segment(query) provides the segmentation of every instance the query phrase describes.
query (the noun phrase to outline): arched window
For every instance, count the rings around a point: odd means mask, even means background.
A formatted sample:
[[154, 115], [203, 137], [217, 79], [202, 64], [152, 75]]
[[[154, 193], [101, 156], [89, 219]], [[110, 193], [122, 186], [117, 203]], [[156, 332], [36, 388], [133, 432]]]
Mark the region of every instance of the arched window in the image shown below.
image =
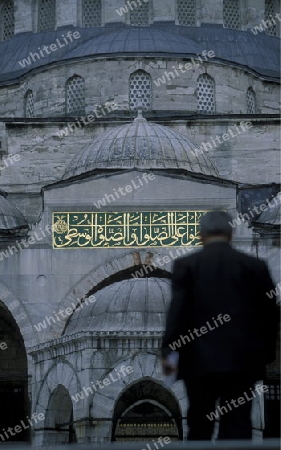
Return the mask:
[[265, 0], [265, 19], [267, 28], [266, 29], [266, 33], [269, 35], [273, 36], [277, 36], [276, 19], [275, 15], [276, 13], [275, 8], [275, 4], [274, 0]]
[[209, 75], [205, 73], [199, 76], [197, 82], [197, 101], [198, 111], [207, 114], [215, 114], [215, 84], [213, 80]]
[[83, 0], [82, 7], [82, 21], [83, 27], [94, 27], [101, 26], [102, 22], [102, 9], [101, 0]]
[[29, 89], [25, 95], [25, 103], [24, 105], [25, 117], [28, 118], [34, 117], [34, 100], [33, 91]]
[[146, 1], [146, 2], [142, 1], [140, 4], [135, 1], [131, 2], [131, 6], [129, 14], [130, 20], [130, 25], [135, 26], [148, 26], [150, 23], [152, 19], [151, 17], [150, 10], [151, 5], [150, 4], [151, 0]]
[[248, 88], [247, 93], [247, 114], [256, 114], [256, 96], [254, 91], [252, 88]]
[[12, 0], [6, 0], [0, 11], [1, 21], [1, 40], [5, 41], [6, 40], [11, 39], [14, 35], [14, 28], [15, 24], [14, 15], [14, 1]]
[[239, 29], [241, 26], [240, 13], [240, 9], [239, 0], [223, 0], [223, 19], [224, 27], [229, 28], [235, 29]]
[[187, 25], [192, 26], [196, 25], [196, 0], [177, 0], [177, 16], [179, 25]]
[[75, 75], [69, 79], [66, 84], [66, 114], [71, 115], [84, 114], [85, 110], [85, 100], [84, 85], [85, 83], [83, 78], [79, 76]]
[[55, 29], [56, 23], [56, 0], [39, 0], [38, 13], [38, 30], [39, 32], [56, 30]]
[[130, 106], [130, 110], [134, 110], [138, 109], [138, 105], [141, 100], [143, 110], [152, 110], [152, 84], [150, 75], [144, 71], [139, 70], [131, 74], [129, 84], [130, 94], [129, 98]]

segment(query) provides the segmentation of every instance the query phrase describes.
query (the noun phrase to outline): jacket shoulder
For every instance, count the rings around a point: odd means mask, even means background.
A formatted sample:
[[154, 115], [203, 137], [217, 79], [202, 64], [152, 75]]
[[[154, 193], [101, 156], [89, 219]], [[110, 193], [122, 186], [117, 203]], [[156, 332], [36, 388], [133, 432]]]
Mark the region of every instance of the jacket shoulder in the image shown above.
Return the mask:
[[190, 264], [198, 260], [200, 257], [202, 253], [202, 247], [200, 250], [196, 250], [191, 254], [182, 256], [176, 259], [174, 263], [176, 265], [180, 265], [185, 266]]
[[261, 269], [265, 267], [266, 266], [267, 268], [267, 263], [263, 260], [256, 257], [237, 250], [236, 249], [232, 249], [237, 258], [238, 259], [239, 259], [246, 264], [247, 264], [258, 269]]

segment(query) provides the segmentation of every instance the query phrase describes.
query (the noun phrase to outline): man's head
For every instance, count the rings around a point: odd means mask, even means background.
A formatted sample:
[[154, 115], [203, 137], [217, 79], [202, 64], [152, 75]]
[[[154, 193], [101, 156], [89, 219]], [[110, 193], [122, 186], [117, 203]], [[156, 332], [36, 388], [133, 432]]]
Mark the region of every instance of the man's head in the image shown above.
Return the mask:
[[223, 211], [211, 211], [202, 216], [200, 223], [200, 234], [203, 244], [213, 241], [225, 241], [230, 242], [232, 237], [231, 217], [227, 213]]

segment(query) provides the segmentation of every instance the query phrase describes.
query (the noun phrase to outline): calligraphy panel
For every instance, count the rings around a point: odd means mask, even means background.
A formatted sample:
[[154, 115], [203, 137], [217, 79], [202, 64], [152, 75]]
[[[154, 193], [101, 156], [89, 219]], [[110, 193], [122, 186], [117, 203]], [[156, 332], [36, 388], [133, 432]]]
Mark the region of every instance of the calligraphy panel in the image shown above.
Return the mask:
[[116, 247], [120, 248], [135, 247], [156, 247], [195, 246], [200, 245], [199, 232], [199, 224], [200, 218], [208, 211], [144, 211], [140, 212], [53, 212], [53, 248], [57, 249], [76, 248], [109, 248]]

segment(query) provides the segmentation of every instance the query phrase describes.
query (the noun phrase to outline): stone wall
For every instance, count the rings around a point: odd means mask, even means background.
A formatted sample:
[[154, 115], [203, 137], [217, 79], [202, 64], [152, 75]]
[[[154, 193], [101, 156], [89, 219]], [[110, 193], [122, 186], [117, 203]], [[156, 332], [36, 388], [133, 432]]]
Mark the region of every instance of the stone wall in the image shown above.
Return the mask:
[[[21, 211], [31, 223], [37, 222], [42, 210], [42, 199], [40, 193], [42, 187], [51, 184], [60, 180], [68, 164], [74, 156], [82, 151], [84, 147], [103, 132], [121, 125], [119, 121], [113, 120], [107, 124], [93, 123], [69, 133], [70, 135], [63, 138], [57, 137], [57, 131], [68, 125], [66, 122], [35, 124], [12, 123], [6, 124], [5, 140], [8, 146], [4, 148], [7, 153], [2, 156], [2, 167], [8, 156], [19, 155], [20, 159], [5, 167], [0, 173], [1, 188], [9, 192], [9, 198]], [[204, 145], [201, 149], [216, 162], [222, 178], [242, 183], [261, 184], [279, 182], [279, 149], [280, 143], [278, 119], [274, 122], [266, 119], [251, 119], [252, 128], [238, 134], [236, 126], [241, 131], [241, 123], [243, 116], [239, 120], [227, 119], [201, 119], [185, 121], [166, 121], [161, 124], [180, 132], [199, 144]], [[221, 136], [227, 132], [229, 136], [229, 140], [223, 142]], [[244, 116], [244, 123], [251, 120], [250, 116]], [[215, 140], [218, 135], [220, 144]]]
[[147, 58], [139, 60], [132, 58], [91, 60], [79, 62], [70, 62], [66, 65], [38, 69], [35, 74], [31, 72], [21, 83], [0, 88], [0, 117], [24, 117], [24, 95], [29, 90], [33, 90], [34, 100], [34, 117], [66, 116], [65, 103], [65, 82], [74, 75], [79, 75], [85, 79], [86, 114], [90, 114], [99, 104], [103, 105], [109, 101], [115, 101], [119, 110], [129, 110], [129, 79], [131, 74], [138, 70], [143, 70], [150, 74], [152, 83], [152, 110], [157, 111], [161, 110], [187, 112], [197, 112], [197, 99], [196, 94], [198, 77], [204, 73], [210, 74], [215, 83], [216, 114], [242, 114], [247, 112], [246, 97], [247, 89], [252, 87], [256, 94], [257, 108], [256, 112], [263, 114], [278, 114], [279, 108], [278, 102], [280, 86], [276, 83], [265, 81], [244, 69], [216, 62], [207, 56], [208, 62], [198, 63], [189, 59], [176, 59], [168, 58], [160, 60], [155, 58]]
[[[23, 32], [30, 31], [36, 32], [37, 28], [37, 2], [30, 0], [15, 0], [15, 34]], [[56, 12], [57, 27], [72, 25], [76, 26], [81, 24], [81, 8], [82, 0], [64, 0], [62, 9], [62, 3], [58, 0]], [[241, 29], [246, 29], [254, 26], [260, 24], [264, 17], [265, 0], [241, 0]], [[197, 13], [198, 19], [197, 24], [206, 23], [223, 24], [223, 17], [222, 10], [223, 0], [196, 0]], [[176, 0], [150, 0], [152, 4], [154, 22], [165, 21], [177, 21], [176, 4]], [[119, 15], [115, 10], [125, 6], [128, 2], [125, 0], [103, 0], [102, 18], [102, 24], [119, 23], [126, 22], [126, 17], [128, 14]], [[0, 7], [4, 1], [0, 1]], [[278, 10], [278, 4], [275, 9]]]

